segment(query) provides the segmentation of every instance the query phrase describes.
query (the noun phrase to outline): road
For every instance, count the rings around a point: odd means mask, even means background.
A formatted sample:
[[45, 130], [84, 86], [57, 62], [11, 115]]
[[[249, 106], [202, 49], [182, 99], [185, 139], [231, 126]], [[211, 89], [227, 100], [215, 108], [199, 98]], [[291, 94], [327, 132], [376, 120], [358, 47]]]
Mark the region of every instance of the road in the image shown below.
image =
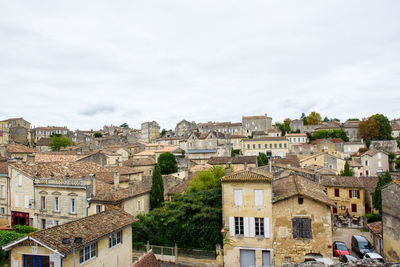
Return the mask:
[[338, 228], [333, 232], [333, 241], [340, 241], [345, 243], [349, 250], [351, 255], [357, 257], [355, 258], [359, 258], [351, 249], [351, 237], [354, 235], [361, 235], [365, 237], [372, 243], [371, 240], [372, 242], [371, 236], [369, 232], [361, 232], [360, 229], [339, 228]]

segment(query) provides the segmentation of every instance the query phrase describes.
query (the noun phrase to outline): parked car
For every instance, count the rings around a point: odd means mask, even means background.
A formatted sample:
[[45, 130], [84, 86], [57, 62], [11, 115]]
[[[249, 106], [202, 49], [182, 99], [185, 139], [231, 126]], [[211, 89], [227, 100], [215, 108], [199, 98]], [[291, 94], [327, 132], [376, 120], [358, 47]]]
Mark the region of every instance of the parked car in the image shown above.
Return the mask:
[[359, 260], [355, 257], [351, 255], [347, 254], [345, 255], [341, 255], [339, 259], [340, 262], [348, 263], [349, 262], [355, 262]]
[[351, 239], [351, 246], [353, 251], [361, 258], [367, 253], [372, 252], [374, 252], [374, 248], [368, 240], [368, 239], [363, 236], [359, 235], [353, 235]]
[[377, 253], [371, 252], [370, 253], [366, 253], [363, 258], [364, 259], [373, 259], [381, 262], [384, 263], [384, 260], [382, 256]]
[[333, 256], [336, 257], [340, 257], [342, 255], [346, 255], [350, 254], [350, 253], [345, 243], [337, 241], [335, 241], [332, 246], [333, 248]]

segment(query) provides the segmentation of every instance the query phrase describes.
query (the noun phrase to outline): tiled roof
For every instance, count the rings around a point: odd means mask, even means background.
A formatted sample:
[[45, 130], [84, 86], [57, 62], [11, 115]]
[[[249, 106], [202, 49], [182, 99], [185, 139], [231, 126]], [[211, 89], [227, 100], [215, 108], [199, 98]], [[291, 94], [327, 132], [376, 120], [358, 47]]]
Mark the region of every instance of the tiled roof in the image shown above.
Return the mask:
[[382, 238], [382, 221], [378, 221], [380, 222], [375, 222], [367, 224], [367, 226], [372, 232], [374, 234], [381, 238]]
[[333, 201], [330, 199], [324, 191], [325, 189], [324, 187], [308, 179], [301, 176], [295, 175], [291, 175], [284, 178], [278, 179], [273, 181], [273, 186], [274, 202], [286, 199], [298, 195], [308, 197], [310, 198], [328, 205], [334, 205]]
[[327, 187], [337, 187], [356, 188], [364, 188], [364, 186], [361, 182], [357, 177], [340, 176], [328, 175], [323, 175], [321, 178], [321, 184]]
[[287, 141], [287, 138], [283, 136], [278, 136], [280, 137], [266, 137], [250, 139], [245, 140], [245, 142], [260, 141], [277, 141], [281, 140], [283, 141]]
[[127, 175], [132, 174], [143, 173], [143, 171], [137, 169], [132, 167], [126, 166], [106, 166], [104, 167], [108, 169], [112, 172], [119, 170], [117, 171], [119, 171], [121, 175]]
[[51, 138], [43, 137], [36, 143], [36, 146], [49, 146], [50, 144], [50, 142]]
[[230, 163], [235, 164], [242, 164], [246, 163], [251, 164], [256, 164], [257, 162], [257, 156], [239, 156], [235, 157], [211, 157], [208, 161], [207, 163], [213, 165], [218, 165]]
[[156, 161], [152, 159], [146, 158], [133, 158], [123, 162], [123, 165], [132, 167], [147, 166], [151, 166], [156, 165]]
[[396, 131], [400, 130], [400, 124], [394, 123], [396, 124], [392, 124], [392, 130], [396, 130]]
[[6, 161], [0, 161], [0, 175], [3, 174], [7, 174], [8, 176], [8, 162]]
[[380, 178], [371, 176], [367, 177], [363, 176], [364, 177], [358, 177], [358, 178], [364, 186], [365, 189], [371, 194], [373, 193]]
[[77, 160], [77, 156], [75, 155], [66, 155], [62, 153], [60, 154], [35, 153], [35, 162], [39, 163], [50, 162], [58, 162], [62, 161], [73, 162]]
[[63, 224], [35, 232], [31, 233], [30, 237], [42, 243], [64, 255], [69, 254], [73, 252], [73, 246], [70, 244], [62, 244], [63, 238], [69, 238], [72, 244], [74, 241], [75, 237], [82, 237], [82, 244], [76, 246], [75, 249], [79, 251], [79, 248], [83, 247], [88, 244], [99, 239], [107, 236], [113, 232], [125, 228], [138, 220], [123, 210], [117, 209], [110, 209], [110, 210], [76, 220]]
[[348, 162], [350, 167], [362, 167], [361, 163], [356, 160], [353, 160]]
[[133, 185], [127, 188], [122, 188], [114, 189], [113, 185], [102, 181], [96, 180], [96, 195], [92, 197], [92, 201], [97, 202], [111, 202], [112, 204], [116, 204], [122, 201], [142, 194], [149, 193], [151, 190], [151, 184], [142, 182], [134, 182]]
[[157, 260], [155, 256], [152, 251], [153, 250], [149, 250], [148, 252], [141, 256], [138, 260], [134, 262], [132, 267], [159, 267], [161, 266], [159, 262]]
[[35, 150], [26, 146], [17, 144], [8, 144], [7, 147], [7, 151], [10, 153], [23, 153], [21, 154], [28, 153], [32, 153], [36, 152]]
[[274, 159], [274, 163], [281, 164], [290, 164], [291, 166], [300, 167], [299, 160], [298, 156], [296, 155], [286, 155], [286, 157], [282, 158], [280, 158]]
[[312, 142], [312, 143], [310, 144], [315, 145], [323, 141], [325, 141], [335, 143], [344, 143], [344, 141], [340, 138], [328, 138], [324, 139], [318, 139]]
[[256, 170], [250, 170], [252, 171], [246, 170], [242, 170], [244, 171], [238, 171], [231, 174], [223, 177], [221, 180], [223, 182], [271, 182], [273, 178], [273, 175], [271, 175], [265, 172]]
[[375, 149], [370, 149], [368, 150], [361, 155], [362, 156], [364, 155], [373, 156], [377, 153], [379, 152], [382, 153], [387, 154], [387, 152]]

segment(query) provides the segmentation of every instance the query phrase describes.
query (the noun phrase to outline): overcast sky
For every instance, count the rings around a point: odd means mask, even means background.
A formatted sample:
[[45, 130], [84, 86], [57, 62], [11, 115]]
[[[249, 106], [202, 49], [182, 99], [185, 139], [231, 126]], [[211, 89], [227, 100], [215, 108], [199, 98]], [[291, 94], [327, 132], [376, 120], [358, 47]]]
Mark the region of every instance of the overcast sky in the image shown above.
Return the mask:
[[36, 126], [56, 125], [67, 126], [71, 129], [98, 129], [105, 125], [127, 123], [137, 129], [142, 121], [155, 120], [164, 128], [174, 128], [177, 122], [183, 119], [199, 122], [214, 121], [240, 122], [242, 115], [268, 114], [276, 122], [288, 117], [299, 118], [302, 112], [319, 111], [322, 116], [339, 117], [342, 121], [350, 117], [364, 117], [380, 112], [391, 118], [400, 116], [400, 1], [320, 1], [239, 1], [191, 0], [95, 1], [28, 1], [2, 1], [0, 5], [0, 90], [1, 94], [0, 119], [22, 116]]

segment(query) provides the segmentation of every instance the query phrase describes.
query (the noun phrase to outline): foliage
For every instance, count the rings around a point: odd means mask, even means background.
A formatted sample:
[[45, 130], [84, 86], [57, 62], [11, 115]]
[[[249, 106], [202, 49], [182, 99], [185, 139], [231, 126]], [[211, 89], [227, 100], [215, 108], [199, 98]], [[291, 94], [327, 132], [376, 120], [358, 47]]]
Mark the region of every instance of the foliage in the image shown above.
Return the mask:
[[395, 162], [396, 158], [396, 155], [394, 153], [390, 152], [389, 153], [389, 162], [391, 163]]
[[37, 228], [32, 227], [24, 225], [16, 225], [13, 227], [17, 233], [28, 234], [32, 232], [34, 232], [38, 230]]
[[340, 122], [340, 119], [336, 118], [329, 118], [326, 116], [323, 121], [326, 122], [332, 122], [337, 121], [335, 122]]
[[278, 123], [274, 124], [281, 130], [282, 134], [282, 136], [284, 136], [291, 131], [290, 124], [291, 120], [288, 118], [286, 119], [285, 119], [283, 123], [276, 122]]
[[169, 152], [163, 152], [158, 158], [158, 163], [160, 167], [161, 171], [161, 174], [169, 174], [174, 173], [178, 171], [176, 158], [175, 155]]
[[371, 144], [371, 140], [366, 140], [365, 143], [367, 147], [367, 149], [369, 149]]
[[344, 168], [345, 169], [341, 171], [339, 175], [340, 176], [353, 176], [354, 174], [352, 169], [350, 169], [348, 161], [346, 161]]
[[94, 135], [95, 138], [101, 138], [103, 136], [101, 132], [95, 132]]
[[329, 138], [340, 138], [344, 141], [346, 142], [350, 140], [349, 139], [346, 133], [343, 129], [336, 129], [332, 130], [319, 130], [317, 131], [313, 134], [311, 139], [313, 140]]
[[394, 138], [391, 136], [392, 132], [392, 128], [390, 122], [388, 118], [382, 114], [376, 114], [372, 116], [371, 116], [375, 121], [379, 122], [379, 140], [391, 140]]
[[150, 203], [151, 209], [157, 208], [161, 206], [163, 206], [162, 205], [164, 201], [164, 184], [163, 179], [161, 173], [160, 167], [157, 163], [156, 165], [152, 176], [152, 182], [150, 198]]
[[369, 214], [365, 214], [366, 219], [367, 217], [367, 222], [370, 223], [378, 221], [382, 221], [382, 216], [381, 214], [373, 213], [367, 213]]
[[162, 129], [161, 133], [160, 134], [161, 137], [164, 137], [165, 136], [167, 131], [165, 130], [167, 129]]
[[303, 121], [303, 125], [307, 125], [307, 115], [306, 117], [305, 113], [302, 113], [300, 119]]
[[189, 182], [189, 186], [188, 191], [190, 191], [193, 187], [197, 190], [206, 190], [220, 187], [221, 185], [221, 178], [226, 175], [225, 174], [225, 168], [221, 166], [215, 166], [205, 171], [201, 171], [197, 173], [195, 177]]
[[221, 186], [206, 190], [199, 190], [196, 188], [192, 188], [183, 195], [175, 195], [172, 201], [167, 203], [161, 208], [154, 209], [147, 215], [137, 215], [139, 221], [132, 226], [133, 242], [138, 243], [145, 243], [148, 241], [152, 244], [158, 245], [171, 246], [177, 245], [178, 247], [204, 249], [211, 250], [215, 249], [215, 244], [222, 244], [222, 238], [220, 230], [222, 229], [222, 203]]
[[374, 118], [371, 117], [366, 120], [365, 119], [359, 123], [359, 130], [358, 134], [359, 138], [362, 138], [366, 140], [375, 140], [379, 138], [380, 125], [379, 122], [374, 119]]
[[67, 137], [63, 136], [59, 136], [53, 135], [55, 136], [51, 137], [49, 145], [52, 151], [59, 151], [61, 147], [65, 147], [64, 148], [68, 146], [72, 146], [73, 144], [73, 142]]
[[295, 131], [291, 130], [293, 131], [290, 131], [290, 133], [300, 133], [300, 129], [296, 129]]
[[259, 155], [257, 157], [257, 162], [258, 166], [263, 166], [268, 165], [268, 158], [266, 154], [264, 153], [259, 153]]
[[231, 152], [231, 157], [235, 157], [236, 155], [240, 155], [241, 151], [240, 149], [233, 149], [232, 147]]
[[378, 177], [379, 179], [375, 189], [372, 195], [373, 205], [375, 209], [379, 209], [380, 214], [382, 214], [382, 205], [381, 192], [380, 187], [381, 187], [391, 182], [392, 180], [391, 176], [388, 170], [386, 172]]
[[360, 153], [364, 153], [364, 152], [368, 151], [368, 148], [362, 147], [363, 148], [359, 148], [358, 152]]
[[130, 126], [126, 123], [124, 123], [119, 126], [123, 128], [127, 128]]
[[[14, 232], [16, 231], [8, 231], [0, 230], [0, 247], [20, 238], [24, 236], [25, 236], [25, 234]], [[0, 249], [0, 260], [5, 259], [6, 255], [6, 253], [4, 250]]]
[[253, 131], [250, 136], [248, 136], [249, 139], [253, 139], [254, 135]]
[[357, 118], [350, 118], [348, 119], [346, 120], [348, 121], [361, 121]]
[[400, 147], [400, 139], [397, 139], [397, 145], [399, 149]]
[[320, 114], [314, 111], [312, 111], [307, 117], [307, 124], [310, 125], [317, 125], [321, 124], [322, 119], [321, 118]]

